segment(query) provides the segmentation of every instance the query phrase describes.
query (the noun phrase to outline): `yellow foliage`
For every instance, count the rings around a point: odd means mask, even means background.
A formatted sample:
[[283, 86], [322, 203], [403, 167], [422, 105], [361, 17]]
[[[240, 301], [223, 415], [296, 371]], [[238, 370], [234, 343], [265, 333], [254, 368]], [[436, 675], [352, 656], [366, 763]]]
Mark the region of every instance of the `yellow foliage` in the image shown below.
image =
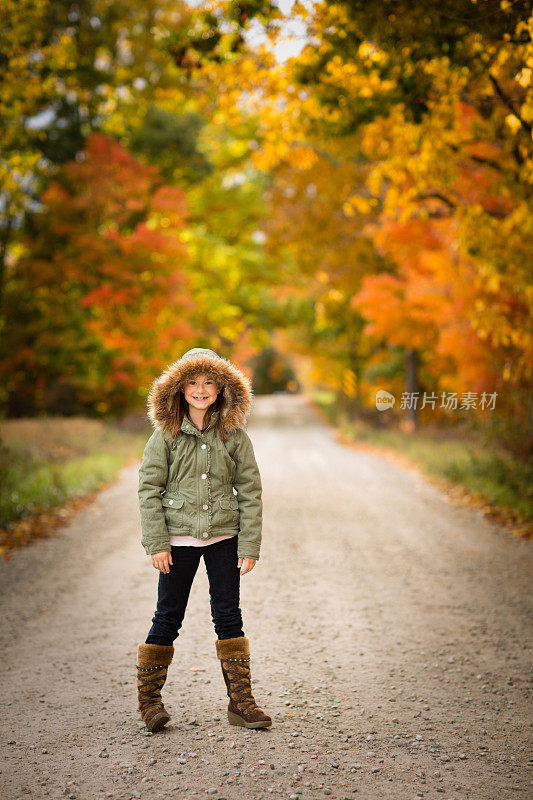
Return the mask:
[[511, 113], [505, 117], [505, 121], [507, 125], [513, 134], [516, 134], [517, 132], [522, 126], [521, 122], [516, 115]]
[[524, 88], [531, 86], [531, 81], [533, 70], [529, 67], [525, 67], [515, 76], [515, 80]]

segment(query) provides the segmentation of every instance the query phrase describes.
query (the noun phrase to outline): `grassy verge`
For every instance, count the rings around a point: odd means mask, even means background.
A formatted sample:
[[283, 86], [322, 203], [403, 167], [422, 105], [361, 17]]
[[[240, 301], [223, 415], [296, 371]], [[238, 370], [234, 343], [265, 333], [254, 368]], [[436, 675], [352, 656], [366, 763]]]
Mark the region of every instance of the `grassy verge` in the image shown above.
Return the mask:
[[0, 422], [0, 482], [2, 489], [0, 496], [0, 555], [25, 544], [36, 537], [48, 535], [93, 497], [95, 492], [114, 479], [121, 468], [133, 460], [141, 457], [143, 448], [151, 432], [150, 425], [141, 418], [133, 416], [118, 422], [112, 422], [75, 417], [68, 418], [58, 417], [6, 420]]
[[533, 534], [533, 466], [486, 438], [481, 431], [471, 430], [463, 431], [446, 428], [423, 428], [414, 434], [405, 433], [396, 429], [377, 429], [364, 420], [348, 420], [337, 411], [332, 393], [320, 392], [311, 397], [313, 404], [338, 431], [343, 441], [372, 447], [386, 454], [393, 454], [407, 462], [415, 465], [425, 474], [460, 500], [480, 507], [489, 516], [511, 526], [514, 533], [530, 539]]

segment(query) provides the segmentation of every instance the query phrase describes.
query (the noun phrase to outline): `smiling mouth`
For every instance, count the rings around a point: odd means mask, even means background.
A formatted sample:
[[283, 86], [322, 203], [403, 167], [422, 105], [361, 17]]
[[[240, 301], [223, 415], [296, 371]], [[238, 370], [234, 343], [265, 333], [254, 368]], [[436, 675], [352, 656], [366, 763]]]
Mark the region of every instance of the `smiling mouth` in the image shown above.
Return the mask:
[[198, 401], [202, 401], [208, 399], [208, 397], [194, 397], [193, 399]]

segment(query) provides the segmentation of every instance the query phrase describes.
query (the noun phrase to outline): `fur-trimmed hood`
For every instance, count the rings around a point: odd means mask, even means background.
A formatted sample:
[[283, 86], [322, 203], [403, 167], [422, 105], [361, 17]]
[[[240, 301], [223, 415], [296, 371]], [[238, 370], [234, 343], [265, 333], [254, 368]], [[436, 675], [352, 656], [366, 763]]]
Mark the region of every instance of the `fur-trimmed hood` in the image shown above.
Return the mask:
[[244, 427], [251, 409], [253, 396], [251, 380], [230, 361], [219, 356], [213, 350], [202, 348], [193, 348], [185, 353], [182, 357], [168, 366], [152, 385], [147, 399], [148, 415], [154, 427], [164, 433], [169, 430], [169, 415], [176, 393], [184, 386], [186, 381], [201, 373], [205, 373], [212, 377], [222, 389], [223, 403], [221, 414], [224, 426], [227, 432]]

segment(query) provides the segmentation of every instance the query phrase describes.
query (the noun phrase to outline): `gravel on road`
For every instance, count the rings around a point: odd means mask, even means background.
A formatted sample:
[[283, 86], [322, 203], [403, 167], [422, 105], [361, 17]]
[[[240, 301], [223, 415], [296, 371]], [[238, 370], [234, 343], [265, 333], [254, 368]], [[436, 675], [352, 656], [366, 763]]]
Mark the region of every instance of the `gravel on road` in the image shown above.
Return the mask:
[[262, 553], [254, 569], [241, 578], [241, 609], [251, 648], [252, 686], [257, 703], [274, 719], [270, 730], [248, 730], [228, 725], [224, 682], [216, 654], [205, 567], [200, 564], [163, 695], [173, 719], [162, 732], [148, 735], [137, 712], [135, 673], [137, 644], [145, 639], [155, 607], [157, 574], [140, 543], [136, 465], [125, 468], [116, 482], [51, 538], [37, 541], [0, 564], [0, 649], [3, 675], [0, 786], [1, 800], [66, 797], [81, 800], [200, 797], [231, 800], [384, 799], [503, 800], [531, 796], [531, 542], [518, 538], [474, 509], [456, 506], [419, 473], [373, 453], [339, 445], [331, 428], [318, 419], [300, 396], [257, 397], [248, 429], [263, 480], [264, 519]]

